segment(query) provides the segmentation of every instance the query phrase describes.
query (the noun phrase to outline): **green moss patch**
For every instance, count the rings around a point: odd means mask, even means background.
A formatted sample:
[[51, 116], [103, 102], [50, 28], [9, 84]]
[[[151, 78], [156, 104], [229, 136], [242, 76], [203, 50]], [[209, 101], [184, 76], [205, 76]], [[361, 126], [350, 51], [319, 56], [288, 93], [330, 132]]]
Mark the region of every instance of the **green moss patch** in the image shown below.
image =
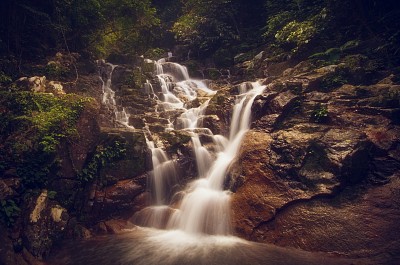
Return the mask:
[[79, 96], [72, 94], [56, 97], [51, 94], [23, 92], [0, 92], [0, 172], [11, 168], [15, 168], [19, 177], [21, 178], [24, 188], [40, 188], [46, 185], [49, 181], [51, 177], [55, 175], [60, 161], [57, 157], [56, 153], [57, 149], [62, 141], [72, 141], [80, 136], [75, 125], [85, 107], [92, 103], [93, 99]]

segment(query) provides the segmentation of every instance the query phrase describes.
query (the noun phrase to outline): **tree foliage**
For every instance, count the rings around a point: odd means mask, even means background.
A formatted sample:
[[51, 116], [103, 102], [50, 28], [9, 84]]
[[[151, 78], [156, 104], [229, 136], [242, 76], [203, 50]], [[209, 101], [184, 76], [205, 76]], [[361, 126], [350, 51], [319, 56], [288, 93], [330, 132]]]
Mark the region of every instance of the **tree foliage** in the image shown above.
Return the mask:
[[348, 41], [359, 39], [375, 39], [380, 43], [375, 49], [388, 54], [399, 54], [400, 31], [399, 8], [396, 0], [378, 1], [374, 0], [234, 0], [56, 0], [1, 0], [0, 5], [0, 51], [4, 54], [14, 54], [16, 62], [26, 58], [43, 57], [61, 50], [69, 50], [85, 54], [91, 54], [95, 57], [106, 56], [111, 53], [126, 54], [142, 54], [149, 49], [160, 48], [170, 48], [177, 44], [185, 44], [194, 56], [201, 57], [232, 57], [237, 54], [267, 44], [274, 44], [293, 54], [301, 54], [308, 50], [310, 46], [341, 45]]
[[97, 56], [106, 54], [113, 50], [123, 53], [130, 52], [141, 52], [151, 45], [153, 40], [152, 31], [154, 27], [158, 26], [160, 21], [156, 16], [156, 9], [152, 7], [150, 0], [89, 0], [85, 1], [75, 0], [3, 0], [1, 6], [0, 47], [3, 53], [14, 54], [20, 57], [35, 57], [62, 49], [67, 50], [92, 52]]

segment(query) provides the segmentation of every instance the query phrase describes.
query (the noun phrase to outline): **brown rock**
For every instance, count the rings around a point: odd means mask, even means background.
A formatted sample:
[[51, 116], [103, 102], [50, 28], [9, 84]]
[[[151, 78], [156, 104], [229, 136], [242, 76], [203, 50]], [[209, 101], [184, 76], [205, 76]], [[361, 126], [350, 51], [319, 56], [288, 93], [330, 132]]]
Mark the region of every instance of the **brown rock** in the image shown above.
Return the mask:
[[133, 180], [124, 180], [116, 182], [118, 183], [112, 186], [96, 191], [93, 206], [91, 210], [91, 215], [97, 219], [104, 219], [115, 216], [130, 216], [133, 212], [139, 208], [143, 207], [145, 205], [140, 206], [135, 204], [136, 197], [143, 193], [145, 188]]

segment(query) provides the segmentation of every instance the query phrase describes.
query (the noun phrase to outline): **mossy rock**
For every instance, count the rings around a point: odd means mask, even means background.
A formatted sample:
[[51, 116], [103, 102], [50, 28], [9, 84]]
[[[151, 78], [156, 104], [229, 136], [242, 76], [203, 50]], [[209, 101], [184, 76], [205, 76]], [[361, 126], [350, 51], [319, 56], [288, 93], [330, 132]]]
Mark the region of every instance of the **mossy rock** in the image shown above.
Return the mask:
[[0, 125], [1, 143], [3, 147], [0, 151], [0, 168], [6, 170], [9, 168], [17, 168], [17, 173], [25, 187], [40, 188], [48, 184], [52, 178], [57, 178], [57, 172], [60, 165], [60, 161], [58, 157], [58, 151], [62, 143], [79, 139], [79, 136], [76, 125], [81, 114], [86, 108], [95, 108], [94, 99], [70, 94], [54, 98], [53, 94], [22, 92], [0, 92], [0, 103], [1, 107], [0, 111], [1, 127]]

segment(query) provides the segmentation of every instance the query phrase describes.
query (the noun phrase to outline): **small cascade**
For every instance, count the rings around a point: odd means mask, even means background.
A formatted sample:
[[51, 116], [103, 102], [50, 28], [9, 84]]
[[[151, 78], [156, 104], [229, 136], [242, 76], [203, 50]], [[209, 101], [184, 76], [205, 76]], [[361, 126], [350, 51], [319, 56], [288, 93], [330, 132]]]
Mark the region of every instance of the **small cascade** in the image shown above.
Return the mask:
[[160, 229], [164, 228], [168, 220], [170, 214], [169, 213], [171, 209], [168, 205], [172, 196], [171, 191], [177, 182], [177, 173], [174, 160], [169, 159], [166, 153], [163, 149], [161, 143], [157, 143], [161, 147], [157, 147], [153, 136], [146, 125], [144, 129], [145, 131], [145, 137], [148, 149], [151, 151], [151, 157], [153, 169], [150, 173], [149, 185], [151, 193], [152, 200], [151, 202], [152, 206], [146, 208], [134, 216], [132, 221], [136, 224]]
[[146, 80], [146, 83], [144, 85], [145, 93], [147, 93], [148, 94], [150, 98], [157, 100], [159, 100], [158, 96], [155, 94], [152, 84], [148, 81], [150, 80]]
[[169, 159], [165, 151], [161, 147], [156, 147], [154, 141], [149, 140], [146, 136], [146, 141], [147, 145], [151, 152], [152, 156], [153, 171], [151, 173], [152, 176], [151, 181], [151, 185], [153, 193], [153, 203], [158, 206], [168, 204], [169, 192], [171, 190], [172, 186], [176, 184], [176, 169], [174, 163], [174, 161]]
[[[256, 96], [262, 93], [265, 87], [256, 82], [248, 82], [240, 86], [240, 93], [237, 97], [233, 111], [231, 128], [229, 138], [219, 135], [213, 135], [210, 129], [201, 127], [200, 120], [204, 113], [212, 96], [217, 92], [208, 88], [202, 81], [190, 79], [186, 68], [176, 63], [167, 62], [165, 58], [154, 62], [158, 81], [160, 85], [162, 97], [158, 101], [156, 109], [161, 111], [181, 110], [182, 114], [172, 123], [170, 119], [166, 131], [179, 130], [184, 130], [190, 133], [198, 171], [198, 179], [190, 183], [180, 198], [179, 208], [175, 209], [169, 206], [171, 195], [166, 191], [171, 190], [171, 179], [178, 180], [172, 177], [174, 173], [173, 164], [162, 149], [155, 147], [154, 141], [148, 141], [148, 146], [152, 153], [153, 171], [152, 170], [154, 206], [144, 210], [137, 216], [146, 216], [139, 224], [153, 227], [173, 229], [178, 229], [185, 232], [195, 234], [226, 235], [231, 234], [230, 215], [230, 192], [223, 189], [223, 185], [228, 168], [238, 152], [242, 138], [250, 126], [251, 107]], [[202, 144], [201, 135], [205, 135], [213, 140], [215, 146], [212, 154], [207, 147]], [[188, 108], [195, 99], [199, 99], [202, 104]]]
[[106, 106], [109, 110], [113, 112], [116, 123], [117, 123], [127, 128], [134, 129], [134, 127], [129, 125], [129, 118], [130, 116], [123, 107], [122, 110], [118, 110], [118, 108], [115, 97], [115, 91], [112, 90], [112, 76], [114, 69], [119, 65], [114, 65], [110, 63], [107, 63], [103, 60], [99, 60], [98, 63], [100, 69], [100, 73], [99, 77], [102, 82], [102, 104]]
[[223, 185], [228, 167], [235, 157], [240, 147], [241, 140], [250, 126], [251, 107], [257, 95], [262, 93], [265, 87], [255, 83], [253, 89], [246, 93], [239, 95], [235, 105], [232, 120], [232, 124], [229, 139], [225, 139], [221, 136], [215, 137], [215, 142], [219, 144], [220, 150], [215, 161], [211, 162], [207, 154], [203, 147], [194, 141], [195, 152], [199, 170], [199, 176], [203, 177], [193, 182], [190, 186], [188, 194], [183, 198], [180, 209], [174, 213], [168, 225], [172, 228], [178, 228], [190, 233], [203, 233], [217, 235], [228, 235], [231, 233], [230, 222], [230, 198], [229, 191], [223, 190]]

